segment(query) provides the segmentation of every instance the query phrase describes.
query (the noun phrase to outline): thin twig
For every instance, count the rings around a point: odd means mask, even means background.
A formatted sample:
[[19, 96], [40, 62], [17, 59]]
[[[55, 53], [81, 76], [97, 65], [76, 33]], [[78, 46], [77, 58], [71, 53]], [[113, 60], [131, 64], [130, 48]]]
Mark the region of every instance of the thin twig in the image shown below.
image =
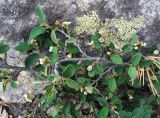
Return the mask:
[[105, 58], [95, 57], [89, 57], [87, 58], [68, 58], [60, 60], [55, 64], [54, 71], [55, 74], [59, 75], [59, 73], [58, 69], [60, 64], [66, 62], [70, 61], [73, 62], [82, 61], [80, 62], [89, 60], [93, 61], [97, 61], [97, 60], [106, 62], [107, 63], [112, 63]]
[[[77, 46], [82, 55], [86, 56], [87, 57], [86, 53], [81, 49], [79, 44], [75, 42], [74, 41], [74, 45]], [[64, 30], [57, 29], [57, 31], [64, 35], [66, 38], [71, 38], [68, 34], [63, 31]], [[65, 44], [66, 46], [66, 43]]]
[[0, 65], [0, 69], [11, 69], [16, 70], [19, 71], [17, 70], [32, 72], [30, 73], [35, 74], [35, 71], [29, 68], [23, 67], [13, 66], [6, 64], [2, 64], [4, 65]]
[[101, 78], [112, 70], [114, 66], [112, 66], [103, 73], [101, 73], [99, 77], [94, 81], [93, 81], [91, 85], [93, 85], [99, 81], [100, 78], [101, 80]]

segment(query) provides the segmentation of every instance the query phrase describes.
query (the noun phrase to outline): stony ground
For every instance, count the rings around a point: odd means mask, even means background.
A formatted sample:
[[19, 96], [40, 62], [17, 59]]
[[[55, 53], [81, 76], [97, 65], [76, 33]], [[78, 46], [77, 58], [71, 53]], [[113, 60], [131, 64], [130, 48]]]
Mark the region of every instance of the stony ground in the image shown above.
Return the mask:
[[[51, 24], [57, 19], [61, 19], [65, 21], [72, 21], [74, 26], [76, 23], [76, 17], [81, 16], [91, 11], [96, 11], [100, 18], [102, 22], [107, 18], [109, 19], [114, 18], [118, 18], [122, 16], [128, 20], [132, 19], [140, 15], [145, 18], [146, 27], [140, 30], [139, 34], [141, 35], [141, 38], [148, 42], [153, 42], [160, 43], [160, 37], [159, 39], [160, 33], [160, 0], [44, 0], [5, 0], [0, 0], [0, 41], [4, 41], [11, 45], [15, 45], [19, 42], [27, 41], [29, 33], [34, 26], [38, 24], [37, 19], [34, 12], [35, 5], [39, 3], [42, 7], [47, 15], [48, 22]], [[24, 113], [26, 112], [28, 107], [24, 108], [24, 96], [23, 95], [29, 91], [32, 87], [28, 81], [27, 77], [23, 74], [20, 78], [20, 87], [16, 90], [10, 88], [9, 87], [5, 93], [0, 89], [0, 98], [2, 99], [0, 105], [0, 112], [0, 118], [3, 115], [11, 115], [19, 113], [11, 110], [7, 114], [6, 111], [10, 109], [16, 108], [17, 111], [21, 112], [22, 109], [24, 109]], [[8, 54], [8, 63], [13, 64], [19, 62], [19, 60], [23, 60], [24, 55], [23, 55], [18, 52], [11, 50]], [[7, 101], [12, 103], [3, 104]], [[28, 82], [28, 85], [22, 86]], [[27, 106], [31, 104], [25, 104]], [[6, 110], [2, 110], [3, 107]]]

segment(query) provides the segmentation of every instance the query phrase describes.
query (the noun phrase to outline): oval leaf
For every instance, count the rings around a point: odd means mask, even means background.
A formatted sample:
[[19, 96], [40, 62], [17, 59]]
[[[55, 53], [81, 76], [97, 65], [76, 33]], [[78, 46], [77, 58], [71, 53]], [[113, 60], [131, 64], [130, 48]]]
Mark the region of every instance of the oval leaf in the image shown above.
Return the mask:
[[58, 60], [59, 56], [58, 58], [58, 51], [57, 47], [54, 47], [53, 49], [53, 53], [51, 59], [52, 63], [55, 64]]
[[9, 46], [5, 44], [1, 43], [0, 44], [0, 54], [5, 53], [9, 50]]
[[85, 87], [86, 91], [91, 94], [92, 94], [93, 90], [93, 87], [90, 85], [89, 85]]
[[65, 42], [70, 43], [75, 43], [76, 39], [71, 37]]
[[77, 90], [81, 87], [79, 85], [76, 81], [70, 79], [66, 80], [67, 87], [68, 85], [69, 87], [74, 89]]
[[58, 39], [57, 38], [54, 30], [52, 30], [51, 34], [51, 38], [53, 42], [54, 43], [58, 45]]
[[114, 92], [116, 90], [117, 86], [115, 79], [109, 79], [109, 88], [111, 92]]
[[138, 39], [138, 37], [136, 33], [133, 33], [131, 37], [131, 44], [135, 45], [133, 44], [137, 43]]
[[41, 8], [39, 4], [37, 6], [36, 4], [35, 10], [36, 14], [41, 22], [45, 22], [46, 20], [46, 16], [42, 9]]
[[30, 41], [35, 38], [39, 35], [43, 34], [46, 30], [44, 27], [37, 27], [33, 28], [29, 36], [29, 41]]
[[38, 60], [40, 57], [38, 54], [34, 53], [30, 55], [26, 58], [25, 62], [25, 66], [28, 68], [38, 61]]
[[64, 69], [63, 73], [63, 77], [68, 78], [72, 77], [74, 75], [75, 71], [75, 69], [73, 65], [69, 65]]
[[128, 75], [129, 75], [131, 79], [136, 79], [138, 75], [138, 72], [135, 67], [131, 66], [130, 66], [128, 70]]
[[122, 59], [119, 55], [113, 54], [112, 56], [111, 54], [111, 59], [113, 63], [118, 64], [123, 64], [123, 60]]
[[68, 45], [67, 48], [67, 52], [71, 53], [75, 53], [79, 52], [79, 50], [77, 46], [72, 45]]
[[19, 44], [19, 45], [15, 47], [15, 49], [21, 52], [26, 52], [30, 50], [31, 48], [32, 50], [32, 45], [31, 45], [27, 43], [23, 43]]
[[138, 65], [142, 57], [142, 54], [141, 53], [137, 53], [132, 57], [131, 62], [133, 65]]
[[107, 118], [109, 112], [109, 108], [106, 106], [105, 106], [101, 109], [100, 114], [100, 118]]

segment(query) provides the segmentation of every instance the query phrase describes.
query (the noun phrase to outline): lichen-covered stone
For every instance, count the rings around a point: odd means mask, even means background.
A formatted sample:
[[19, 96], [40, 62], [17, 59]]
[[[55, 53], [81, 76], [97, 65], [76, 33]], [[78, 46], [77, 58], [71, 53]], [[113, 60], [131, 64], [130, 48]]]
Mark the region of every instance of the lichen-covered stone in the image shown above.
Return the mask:
[[[35, 0], [0, 0], [0, 41], [4, 41], [7, 43], [17, 45], [13, 42], [26, 41], [28, 40], [29, 33], [34, 26], [38, 24], [37, 17], [35, 16], [34, 9], [36, 4], [40, 4], [47, 16], [47, 21], [51, 24], [57, 19], [61, 19], [64, 21], [72, 21], [74, 26], [78, 25], [76, 22], [76, 18], [87, 14], [92, 11], [95, 11], [100, 19], [100, 22], [104, 23], [106, 19], [120, 19], [121, 17], [128, 21], [132, 21], [140, 15], [144, 20], [145, 27], [140, 29], [140, 31], [138, 27], [138, 34], [140, 38], [148, 42], [153, 42], [160, 43], [160, 37], [159, 39], [160, 33], [160, 0]], [[13, 92], [14, 96], [18, 96], [13, 99], [10, 99], [3, 97], [4, 100], [10, 100], [12, 103], [16, 99], [22, 100], [21, 99], [23, 95], [30, 87], [26, 86], [24, 89], [21, 85], [17, 91], [13, 89], [8, 88], [9, 93], [0, 93], [0, 97], [3, 96], [8, 96], [9, 98], [13, 98], [11, 92]], [[20, 54], [19, 52], [12, 52], [12, 51], [8, 53], [8, 59], [12, 58], [14, 54], [15, 55]], [[12, 61], [19, 59], [19, 57], [14, 56], [14, 58]], [[11, 64], [11, 60], [7, 62]], [[18, 92], [19, 89], [22, 92]], [[121, 32], [120, 30], [121, 34], [124, 34]]]
[[24, 95], [28, 93], [29, 90], [32, 90], [33, 85], [34, 84], [30, 82], [33, 82], [33, 79], [30, 73], [25, 71], [22, 71], [18, 77], [17, 80], [19, 81], [19, 85], [18, 88], [14, 89], [12, 88], [10, 84], [8, 84], [5, 91], [3, 91], [3, 84], [4, 83], [0, 82], [0, 98], [5, 101], [10, 102], [22, 103], [26, 102], [25, 97], [24, 99]]
[[77, 35], [79, 35], [85, 32], [87, 34], [93, 34], [98, 30], [100, 31], [98, 32], [103, 32], [101, 35], [102, 39], [105, 39], [104, 43], [108, 44], [109, 42], [113, 42], [117, 48], [122, 48], [122, 47], [125, 43], [129, 41], [130, 38], [133, 33], [137, 33], [139, 31], [143, 28], [145, 27], [144, 18], [141, 16], [136, 17], [131, 20], [127, 20], [123, 17], [118, 18], [106, 19], [104, 23], [101, 22], [99, 17], [98, 16], [96, 12], [92, 11], [90, 14], [79, 17], [77, 17], [78, 26], [75, 27]]
[[65, 21], [71, 21], [75, 24], [76, 20], [75, 20], [77, 16], [87, 15], [88, 12], [92, 11], [96, 11], [101, 21], [104, 22], [106, 18], [110, 19], [111, 18], [118, 18], [123, 17], [128, 20], [132, 20], [134, 18], [138, 17], [139, 15], [142, 16], [147, 24], [145, 28], [141, 29], [139, 33], [146, 41], [151, 42], [160, 42], [159, 36], [160, 34], [159, 20], [160, 12], [160, 1], [158, 0], [103, 0], [49, 0], [45, 1], [39, 0], [36, 1], [32, 0], [0, 0], [0, 40], [6, 40], [15, 41], [23, 39], [27, 40], [28, 39], [28, 35], [31, 30], [32, 27], [37, 24], [37, 19], [34, 12], [35, 5], [39, 3], [42, 7], [47, 15], [47, 19], [49, 23], [53, 23], [56, 19], [61, 19]]

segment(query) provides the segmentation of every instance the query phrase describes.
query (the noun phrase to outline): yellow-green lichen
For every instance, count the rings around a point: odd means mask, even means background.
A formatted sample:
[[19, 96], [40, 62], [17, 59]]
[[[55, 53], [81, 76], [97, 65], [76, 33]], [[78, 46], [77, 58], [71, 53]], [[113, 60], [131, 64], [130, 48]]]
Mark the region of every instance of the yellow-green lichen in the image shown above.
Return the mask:
[[101, 23], [99, 18], [97, 14], [93, 11], [91, 14], [85, 15], [81, 17], [78, 17], [77, 20], [79, 24], [76, 28], [76, 32], [78, 35], [85, 32], [89, 34], [94, 34], [96, 30], [99, 30], [101, 32], [105, 32], [100, 36], [102, 37], [106, 40], [105, 41], [106, 44], [111, 41], [114, 43], [117, 48], [121, 48], [129, 39], [131, 36], [131, 34], [138, 32], [141, 28], [145, 26], [144, 22], [144, 18], [141, 16], [136, 17], [129, 21], [122, 17], [118, 19], [106, 19], [105, 23]]
[[98, 28], [100, 25], [100, 20], [97, 14], [95, 14], [97, 13], [93, 11], [87, 15], [81, 16], [83, 17], [79, 17], [77, 18], [78, 26], [76, 28], [76, 32], [78, 35], [85, 32], [91, 34], [95, 33], [95, 32]]

